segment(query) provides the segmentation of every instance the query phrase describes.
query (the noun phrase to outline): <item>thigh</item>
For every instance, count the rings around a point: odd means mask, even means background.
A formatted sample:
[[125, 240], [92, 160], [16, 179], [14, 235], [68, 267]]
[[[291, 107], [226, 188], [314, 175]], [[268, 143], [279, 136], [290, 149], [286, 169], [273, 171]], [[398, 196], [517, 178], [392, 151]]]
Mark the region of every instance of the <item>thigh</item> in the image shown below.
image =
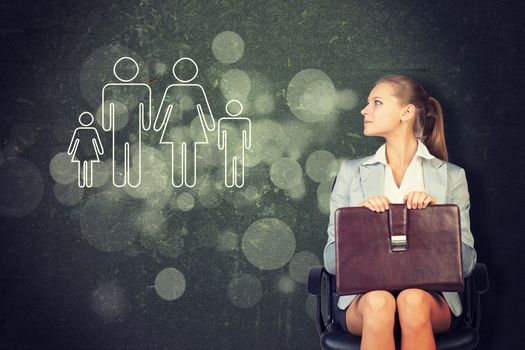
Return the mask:
[[369, 311], [373, 309], [387, 311], [390, 309], [393, 317], [395, 313], [395, 298], [390, 291], [379, 290], [365, 293], [357, 296], [349, 306], [346, 311], [345, 319], [347, 328], [349, 332], [355, 335], [361, 336], [363, 329], [363, 316], [366, 312], [366, 306], [370, 306]]
[[432, 296], [430, 317], [434, 334], [445, 332], [451, 328], [452, 318], [452, 314], [447, 302], [444, 298], [441, 293], [437, 292], [429, 291], [428, 293]]
[[439, 292], [427, 291], [415, 288], [411, 288], [402, 291], [399, 295], [396, 300], [401, 323], [403, 324], [403, 319], [409, 317], [409, 318], [414, 317], [413, 311], [418, 312], [416, 308], [421, 308], [421, 312], [426, 312], [428, 309], [430, 321], [432, 325], [433, 333], [441, 333], [449, 330], [451, 325], [452, 315], [447, 303], [443, 297]]
[[357, 305], [364, 294], [360, 294], [351, 303], [346, 310], [345, 315], [341, 320], [341, 322], [345, 322], [347, 330], [354, 335], [361, 336], [362, 332], [363, 324], [363, 319], [362, 315], [358, 310]]

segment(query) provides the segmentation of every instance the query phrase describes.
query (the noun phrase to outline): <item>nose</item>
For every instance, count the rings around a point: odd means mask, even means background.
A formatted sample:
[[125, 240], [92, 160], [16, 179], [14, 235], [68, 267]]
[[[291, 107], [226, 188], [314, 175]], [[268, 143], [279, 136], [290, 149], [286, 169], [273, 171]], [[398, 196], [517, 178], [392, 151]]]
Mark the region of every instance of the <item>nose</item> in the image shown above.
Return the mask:
[[365, 108], [362, 109], [360, 113], [364, 116], [366, 116], [368, 114], [366, 105]]

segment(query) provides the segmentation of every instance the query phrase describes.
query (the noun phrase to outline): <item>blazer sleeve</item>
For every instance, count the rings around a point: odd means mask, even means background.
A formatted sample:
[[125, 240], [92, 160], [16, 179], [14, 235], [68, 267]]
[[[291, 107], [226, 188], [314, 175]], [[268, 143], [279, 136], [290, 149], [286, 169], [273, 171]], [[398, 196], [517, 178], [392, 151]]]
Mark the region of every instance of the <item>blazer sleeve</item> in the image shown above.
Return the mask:
[[339, 170], [336, 179], [330, 198], [330, 207], [329, 222], [327, 231], [328, 235], [327, 243], [324, 250], [324, 265], [326, 270], [331, 274], [335, 274], [336, 268], [335, 243], [334, 220], [334, 214], [337, 209], [343, 207], [350, 207], [350, 199], [349, 195], [351, 188], [352, 173], [350, 170], [351, 161], [346, 160], [342, 162]]
[[474, 239], [470, 227], [470, 219], [469, 215], [470, 205], [468, 187], [466, 176], [464, 169], [460, 168], [457, 176], [454, 182], [453, 188], [450, 199], [452, 203], [458, 205], [460, 212], [461, 230], [462, 252], [463, 275], [466, 277], [470, 275], [474, 269], [477, 258], [477, 254], [474, 248]]

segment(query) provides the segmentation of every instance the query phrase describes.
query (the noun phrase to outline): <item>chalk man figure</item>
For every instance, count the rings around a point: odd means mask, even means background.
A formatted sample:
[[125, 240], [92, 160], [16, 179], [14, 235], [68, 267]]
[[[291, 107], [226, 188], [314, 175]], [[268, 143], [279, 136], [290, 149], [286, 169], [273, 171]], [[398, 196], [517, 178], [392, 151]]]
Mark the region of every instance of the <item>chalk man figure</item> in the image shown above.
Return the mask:
[[[121, 82], [117, 83], [109, 83], [105, 85], [102, 91], [102, 126], [104, 130], [112, 132], [112, 164], [113, 184], [117, 187], [122, 187], [128, 185], [132, 187], [137, 187], [140, 185], [142, 176], [141, 161], [141, 148], [142, 132], [150, 130], [151, 124], [151, 89], [146, 83], [135, 83], [131, 82], [139, 75], [139, 67], [137, 62], [131, 57], [121, 57], [114, 65], [113, 70], [114, 76]], [[119, 97], [124, 96], [140, 96], [141, 98], [138, 104], [138, 109], [128, 101], [119, 101], [126, 105], [129, 115], [129, 122], [127, 127], [117, 135], [117, 130], [115, 130], [115, 118], [119, 116], [115, 112], [115, 96]], [[133, 65], [135, 73], [130, 78], [126, 79], [120, 74], [116, 72], [119, 65], [124, 68], [127, 65]], [[123, 160], [123, 167], [117, 169], [117, 160]], [[137, 147], [132, 147], [133, 153], [130, 149], [130, 142], [136, 143]], [[137, 169], [132, 175], [130, 171], [130, 165]], [[119, 172], [123, 174], [122, 180], [117, 176]], [[133, 158], [137, 164], [130, 164]]]
[[[100, 161], [99, 156], [105, 152], [97, 129], [91, 125], [93, 124], [94, 118], [92, 114], [88, 112], [83, 112], [79, 117], [79, 122], [82, 126], [75, 129], [70, 143], [68, 149], [67, 153], [72, 156], [72, 162], [78, 162], [78, 187], [92, 187], [93, 181], [93, 163]], [[88, 159], [88, 156], [93, 156], [94, 158]], [[79, 145], [81, 150], [79, 153]]]
[[[166, 89], [156, 116], [154, 124], [154, 131], [162, 131], [159, 144], [171, 145], [172, 151], [172, 165], [171, 169], [172, 183], [173, 187], [181, 187], [185, 185], [188, 187], [194, 187], [196, 183], [197, 165], [197, 157], [198, 145], [204, 145], [209, 144], [207, 133], [215, 130], [215, 123], [207, 97], [203, 87], [199, 84], [189, 83], [194, 80], [198, 73], [198, 66], [191, 58], [183, 57], [175, 62], [172, 72], [175, 78], [179, 83], [169, 85]], [[184, 114], [190, 114], [191, 118], [198, 116], [200, 123], [199, 134], [194, 137], [193, 150], [193, 155], [191, 160], [187, 155], [188, 144], [183, 141], [173, 140], [169, 138], [169, 130], [181, 122], [186, 122]], [[179, 64], [181, 66], [188, 63], [194, 70], [194, 74], [189, 78], [185, 79], [176, 73], [176, 68]], [[189, 97], [192, 101], [192, 106], [188, 109], [184, 104], [183, 99]], [[178, 154], [180, 154], [180, 159], [177, 163], [176, 159]]]
[[220, 150], [224, 150], [224, 175], [225, 184], [228, 188], [235, 187], [242, 188], [244, 185], [244, 173], [245, 151], [251, 148], [251, 122], [249, 118], [241, 117], [237, 117], [242, 113], [243, 107], [241, 103], [237, 100], [232, 100], [227, 103], [225, 110], [230, 117], [224, 117], [219, 120], [218, 125], [218, 146]]

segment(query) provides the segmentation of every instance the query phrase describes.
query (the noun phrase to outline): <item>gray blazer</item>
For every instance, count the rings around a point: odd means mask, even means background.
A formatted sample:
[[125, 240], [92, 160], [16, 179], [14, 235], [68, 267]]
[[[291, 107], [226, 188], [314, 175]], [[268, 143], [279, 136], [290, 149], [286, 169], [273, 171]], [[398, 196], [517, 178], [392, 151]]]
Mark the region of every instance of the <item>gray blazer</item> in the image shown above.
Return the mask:
[[[374, 156], [370, 156], [353, 160], [346, 160], [342, 162], [330, 200], [330, 215], [328, 229], [328, 239], [324, 251], [324, 264], [327, 271], [335, 275], [335, 249], [334, 226], [334, 213], [337, 208], [356, 206], [361, 202], [372, 196], [383, 195], [384, 191], [384, 181], [385, 165], [379, 162], [363, 165], [364, 162]], [[465, 277], [471, 274], [476, 262], [477, 256], [474, 246], [474, 240], [470, 228], [469, 211], [470, 207], [468, 187], [464, 169], [456, 165], [437, 158], [428, 159], [422, 158], [422, 164], [424, 183], [426, 192], [437, 199], [438, 204], [452, 203], [459, 206], [460, 211], [463, 271]], [[458, 292], [442, 292], [454, 316], [459, 316], [462, 312], [462, 306]], [[339, 298], [338, 306], [341, 310], [347, 308], [357, 295], [346, 295]]]

